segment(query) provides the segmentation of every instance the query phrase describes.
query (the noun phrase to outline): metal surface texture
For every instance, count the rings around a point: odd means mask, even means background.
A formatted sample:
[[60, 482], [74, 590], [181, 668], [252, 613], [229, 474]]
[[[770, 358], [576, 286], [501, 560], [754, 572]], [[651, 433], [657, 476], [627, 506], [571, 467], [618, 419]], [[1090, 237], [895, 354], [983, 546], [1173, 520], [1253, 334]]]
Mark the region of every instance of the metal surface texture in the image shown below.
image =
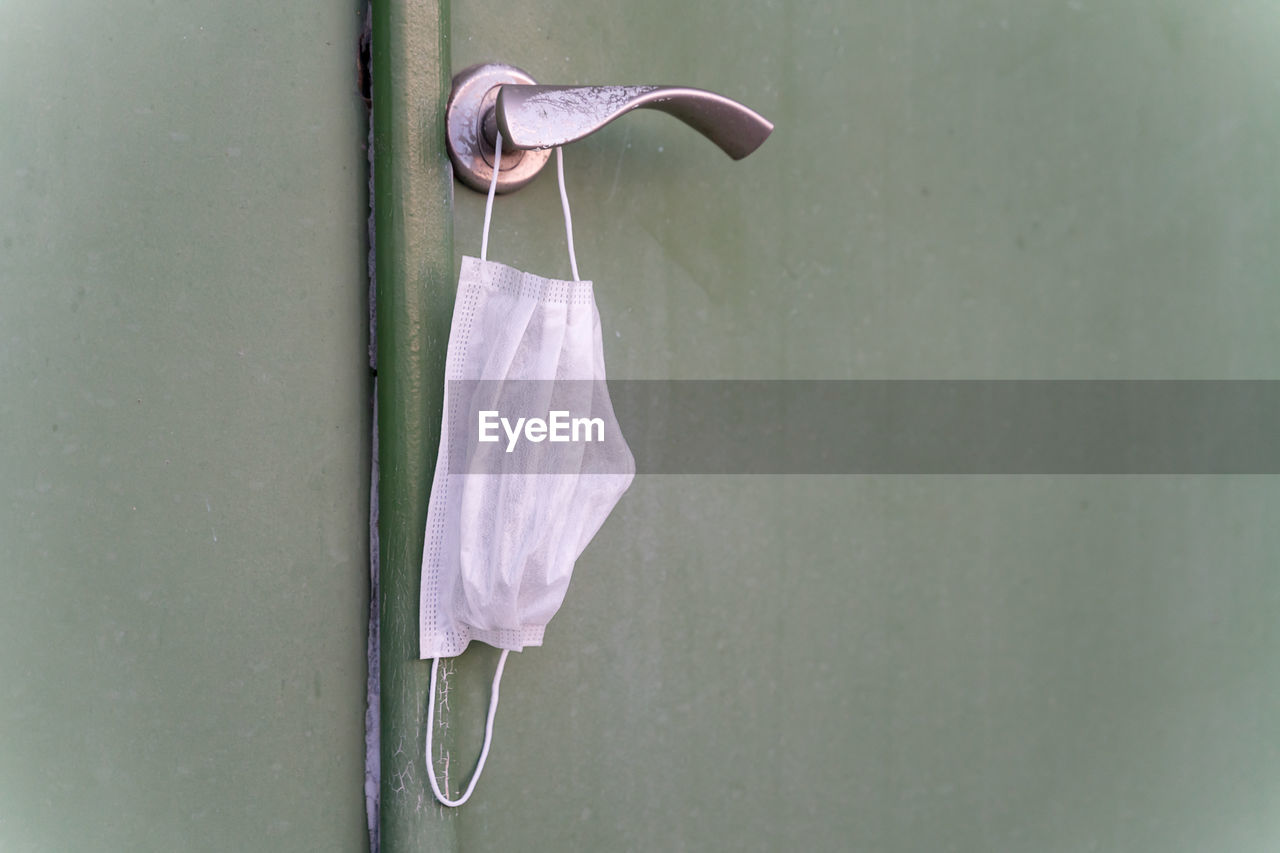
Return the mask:
[[[472, 66], [455, 75], [446, 109], [447, 146], [456, 177], [466, 185], [478, 191], [487, 192], [492, 179], [496, 139], [491, 131], [486, 135], [482, 130], [487, 117], [491, 122], [501, 84], [532, 84], [535, 80], [525, 72], [512, 66], [491, 63]], [[504, 141], [504, 150], [496, 189], [497, 193], [509, 193], [524, 186], [536, 176], [549, 159], [550, 151], [524, 151]]]
[[751, 109], [722, 95], [695, 88], [663, 86], [540, 86], [501, 86], [497, 97], [496, 116], [504, 137], [519, 149], [551, 148], [584, 138], [629, 112], [638, 109], [653, 109], [675, 117], [704, 135], [737, 161], [756, 151], [773, 131], [773, 124]]
[[497, 131], [502, 131], [504, 152], [496, 192], [508, 193], [527, 185], [547, 162], [549, 149], [585, 138], [634, 109], [650, 109], [666, 113], [699, 131], [737, 161], [757, 150], [773, 131], [773, 124], [753, 110], [722, 95], [696, 88], [663, 86], [539, 86], [528, 73], [509, 65], [487, 63], [470, 66], [455, 76], [447, 107], [447, 145], [458, 179], [476, 191], [487, 192], [491, 181]]

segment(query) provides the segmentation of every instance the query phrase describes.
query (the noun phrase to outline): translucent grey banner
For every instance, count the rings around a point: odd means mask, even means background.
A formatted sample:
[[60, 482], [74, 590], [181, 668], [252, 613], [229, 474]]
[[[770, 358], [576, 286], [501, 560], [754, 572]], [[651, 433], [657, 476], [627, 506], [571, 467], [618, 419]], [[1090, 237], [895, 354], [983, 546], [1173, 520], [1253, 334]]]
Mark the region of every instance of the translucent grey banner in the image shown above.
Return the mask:
[[606, 384], [587, 381], [449, 382], [450, 473], [627, 473], [632, 463], [639, 474], [1187, 475], [1280, 473], [1280, 381], [1029, 380], [707, 381], [612, 380]]

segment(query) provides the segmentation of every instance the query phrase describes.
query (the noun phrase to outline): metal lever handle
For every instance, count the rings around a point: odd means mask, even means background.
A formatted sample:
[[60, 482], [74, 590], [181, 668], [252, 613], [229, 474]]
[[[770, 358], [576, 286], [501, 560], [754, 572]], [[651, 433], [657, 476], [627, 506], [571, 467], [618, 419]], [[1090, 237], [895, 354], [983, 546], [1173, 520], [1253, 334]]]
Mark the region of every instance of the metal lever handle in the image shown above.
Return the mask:
[[[735, 160], [740, 160], [756, 150], [772, 132], [773, 124], [746, 106], [716, 93], [694, 88], [658, 86], [591, 86], [587, 87], [508, 85], [500, 87], [493, 115], [506, 140], [516, 149], [538, 149], [559, 146], [585, 137], [632, 110], [646, 108], [667, 113], [702, 133]], [[493, 143], [486, 115], [485, 140]]]
[[632, 110], [646, 108], [668, 113], [702, 133], [733, 158], [739, 160], [756, 150], [772, 132], [773, 124], [750, 109], [726, 97], [700, 89], [659, 86], [538, 86], [528, 74], [511, 66], [492, 64], [469, 67], [455, 76], [447, 110], [448, 149], [458, 178], [474, 189], [487, 192], [492, 175], [496, 135], [500, 128], [503, 138], [503, 153], [496, 191], [509, 192], [527, 184], [547, 162], [551, 148], [583, 138]]

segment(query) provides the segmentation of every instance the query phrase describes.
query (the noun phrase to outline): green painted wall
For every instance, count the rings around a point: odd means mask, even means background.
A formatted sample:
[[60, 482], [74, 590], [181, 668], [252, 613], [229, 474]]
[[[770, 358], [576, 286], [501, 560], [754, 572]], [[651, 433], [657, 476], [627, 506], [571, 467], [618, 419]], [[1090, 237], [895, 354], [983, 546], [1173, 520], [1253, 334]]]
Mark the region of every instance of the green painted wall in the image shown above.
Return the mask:
[[[1280, 482], [1267, 477], [640, 478], [585, 555], [544, 646], [510, 660], [490, 763], [473, 802], [455, 812], [423, 815], [463, 850], [1272, 850], [1280, 840], [1280, 628]], [[1271, 3], [1010, 2], [920, 3], [507, 3], [461, 0], [452, 4], [452, 69], [489, 59], [519, 64], [545, 83], [677, 82], [721, 90], [762, 111], [779, 129], [759, 153], [737, 164], [664, 115], [632, 115], [565, 153], [581, 271], [596, 281], [611, 376], [644, 378], [1276, 378], [1280, 355], [1280, 106], [1280, 22]], [[568, 271], [551, 171], [532, 187], [497, 203], [490, 256], [550, 276]], [[493, 655], [480, 649], [459, 659], [450, 690], [450, 752], [466, 769], [476, 753]], [[455, 256], [478, 252], [483, 197], [457, 188]]]
[[7, 851], [355, 851], [366, 845], [363, 760], [370, 384], [367, 370], [365, 120], [356, 88], [357, 2], [88, 2], [0, 3], [0, 447], [0, 849]]

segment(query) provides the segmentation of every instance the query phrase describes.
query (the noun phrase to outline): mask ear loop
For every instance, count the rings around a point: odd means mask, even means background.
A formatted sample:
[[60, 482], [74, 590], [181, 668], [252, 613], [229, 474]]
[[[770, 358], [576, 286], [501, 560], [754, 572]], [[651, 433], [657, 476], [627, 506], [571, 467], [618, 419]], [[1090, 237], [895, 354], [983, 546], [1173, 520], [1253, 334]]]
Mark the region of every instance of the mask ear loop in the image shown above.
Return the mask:
[[572, 223], [570, 208], [565, 185], [562, 147], [557, 147], [556, 151], [558, 180], [566, 231], [567, 244], [574, 282], [580, 281], [574, 246]]
[[[565, 184], [562, 147], [557, 147], [556, 151], [558, 183], [566, 231], [566, 238], [572, 274], [574, 282], [581, 281], [578, 268], [574, 243], [571, 212]], [[495, 138], [494, 166], [486, 201], [480, 256], [480, 261], [487, 261], [487, 248], [493, 207], [502, 153], [502, 137], [499, 131]]]
[[499, 700], [500, 683], [509, 651], [503, 650], [499, 658], [491, 688], [491, 693], [482, 748], [474, 771], [468, 784], [459, 798], [451, 800], [442, 790], [436, 778], [434, 763], [432, 753], [435, 700], [439, 659], [433, 659], [430, 684], [425, 755], [428, 779], [434, 795], [439, 802], [446, 806], [453, 807], [460, 806], [470, 798], [483, 771], [489, 752], [492, 738], [495, 715]]
[[487, 261], [487, 249], [491, 218], [502, 154], [502, 138], [500, 130], [496, 135], [495, 142], [494, 167], [487, 196], [483, 226], [480, 256], [481, 261]]

